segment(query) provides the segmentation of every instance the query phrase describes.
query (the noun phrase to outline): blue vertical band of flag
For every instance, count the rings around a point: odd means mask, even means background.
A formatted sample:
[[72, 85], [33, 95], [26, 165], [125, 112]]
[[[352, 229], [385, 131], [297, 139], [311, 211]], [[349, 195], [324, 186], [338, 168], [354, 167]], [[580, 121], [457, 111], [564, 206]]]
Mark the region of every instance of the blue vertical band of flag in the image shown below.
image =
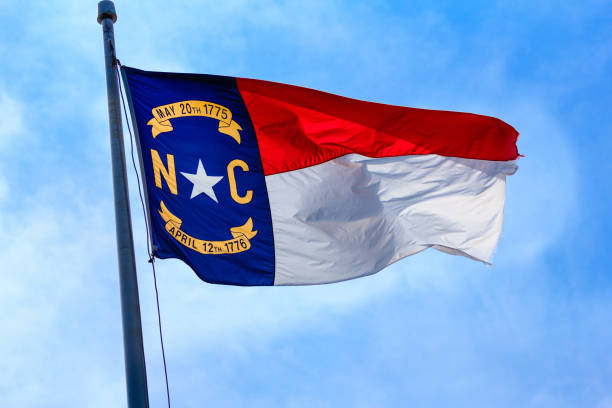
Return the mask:
[[[150, 72], [124, 67], [139, 144], [146, 184], [152, 240], [157, 258], [177, 258], [186, 262], [205, 282], [248, 286], [274, 284], [274, 242], [267, 190], [256, 137], [247, 109], [237, 88], [235, 78], [200, 74], [177, 74]], [[153, 136], [150, 122], [154, 108], [182, 101], [205, 101], [227, 108], [231, 113], [232, 119], [241, 127], [239, 143], [233, 138], [219, 131], [219, 121], [209, 117], [193, 116], [171, 119], [172, 130]], [[215, 242], [232, 240], [231, 228], [242, 226], [250, 217], [255, 235], [250, 241], [250, 249], [234, 253], [200, 253], [167, 231], [166, 223], [160, 214], [162, 202], [172, 214], [180, 218], [182, 222], [181, 229], [186, 235]], [[193, 183], [183, 174], [195, 174], [198, 168], [200, 161], [208, 176], [223, 177], [212, 187], [218, 202], [203, 192], [192, 198]], [[156, 185], [152, 151], [157, 152], [165, 168], [168, 169], [168, 154], [174, 159], [177, 195], [173, 193], [163, 176]], [[247, 164], [248, 170], [239, 167], [231, 171], [235, 179], [236, 194], [243, 197], [252, 190], [250, 201], [246, 203], [237, 202], [231, 195], [228, 165], [235, 160]], [[226, 242], [225, 246], [233, 246], [235, 242]], [[245, 244], [236, 240], [236, 245]]]

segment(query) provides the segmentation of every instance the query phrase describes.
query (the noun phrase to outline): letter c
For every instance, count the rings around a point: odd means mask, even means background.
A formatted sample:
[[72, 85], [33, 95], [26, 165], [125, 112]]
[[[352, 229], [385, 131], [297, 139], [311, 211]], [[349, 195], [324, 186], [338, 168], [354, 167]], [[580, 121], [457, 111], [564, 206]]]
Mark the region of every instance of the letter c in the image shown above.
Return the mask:
[[248, 190], [244, 196], [241, 196], [238, 194], [235, 176], [235, 172], [234, 171], [235, 167], [240, 167], [244, 171], [249, 171], [248, 165], [243, 161], [239, 159], [234, 159], [228, 164], [227, 169], [227, 173], [229, 181], [230, 192], [232, 197], [234, 201], [240, 204], [247, 204], [252, 200], [253, 190]]

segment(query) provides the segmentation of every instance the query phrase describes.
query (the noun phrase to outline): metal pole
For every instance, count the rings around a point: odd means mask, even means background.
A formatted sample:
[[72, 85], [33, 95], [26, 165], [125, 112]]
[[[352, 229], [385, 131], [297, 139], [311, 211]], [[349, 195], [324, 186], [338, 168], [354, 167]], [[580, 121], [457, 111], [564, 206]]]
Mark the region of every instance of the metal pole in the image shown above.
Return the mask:
[[109, 118], [115, 213], [122, 317], [128, 408], [149, 408], [145, 361], [136, 270], [129, 202], [119, 97], [119, 88], [116, 67], [116, 61], [113, 25], [117, 18], [113, 1], [99, 1], [98, 6], [98, 14], [97, 21], [103, 26], [103, 33], [105, 60]]

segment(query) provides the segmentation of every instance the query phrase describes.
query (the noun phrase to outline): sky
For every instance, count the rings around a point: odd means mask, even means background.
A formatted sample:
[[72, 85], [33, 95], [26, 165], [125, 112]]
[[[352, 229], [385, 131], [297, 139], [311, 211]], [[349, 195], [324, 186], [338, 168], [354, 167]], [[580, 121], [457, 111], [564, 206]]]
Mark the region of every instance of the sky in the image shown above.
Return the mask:
[[[612, 352], [611, 191], [608, 180], [612, 170], [612, 5], [604, 0], [573, 2], [537, 1], [257, 1], [127, 2], [115, 1], [118, 17], [115, 30], [118, 57], [123, 64], [147, 70], [207, 73], [284, 82], [371, 101], [413, 107], [473, 112], [501, 118], [519, 130], [519, 172], [508, 178], [504, 228], [492, 266], [430, 250], [405, 259], [375, 275], [346, 282], [312, 287], [243, 288], [205, 284], [181, 261], [167, 260], [156, 262], [171, 398], [176, 407], [518, 407], [612, 407]], [[95, 1], [0, 2], [0, 407], [120, 407], [126, 404], [102, 35]], [[147, 262], [145, 229], [133, 170], [129, 178], [151, 407], [165, 407], [166, 399], [151, 267]]]

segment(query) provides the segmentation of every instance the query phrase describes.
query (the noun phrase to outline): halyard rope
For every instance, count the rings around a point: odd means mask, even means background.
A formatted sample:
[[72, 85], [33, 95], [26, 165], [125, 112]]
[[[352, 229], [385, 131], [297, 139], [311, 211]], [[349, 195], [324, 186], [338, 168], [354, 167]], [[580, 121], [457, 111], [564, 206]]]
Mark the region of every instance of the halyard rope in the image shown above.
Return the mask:
[[127, 111], [122, 89], [122, 83], [119, 69], [121, 65], [118, 59], [114, 61], [119, 84], [119, 90], [124, 114], [130, 138], [130, 150], [133, 168], [136, 175], [139, 195], [140, 200], [145, 222], [146, 234], [147, 252], [149, 256], [149, 262], [152, 267], [154, 285], [157, 310], [158, 324], [163, 363], [167, 398], [168, 407], [171, 408], [168, 376], [163, 337], [159, 298], [158, 288], [156, 276], [155, 261], [154, 253], [151, 249], [150, 235], [148, 217], [145, 207], [139, 173], [137, 169], [134, 153], [134, 137], [131, 129], [129, 116], [127, 115]]

